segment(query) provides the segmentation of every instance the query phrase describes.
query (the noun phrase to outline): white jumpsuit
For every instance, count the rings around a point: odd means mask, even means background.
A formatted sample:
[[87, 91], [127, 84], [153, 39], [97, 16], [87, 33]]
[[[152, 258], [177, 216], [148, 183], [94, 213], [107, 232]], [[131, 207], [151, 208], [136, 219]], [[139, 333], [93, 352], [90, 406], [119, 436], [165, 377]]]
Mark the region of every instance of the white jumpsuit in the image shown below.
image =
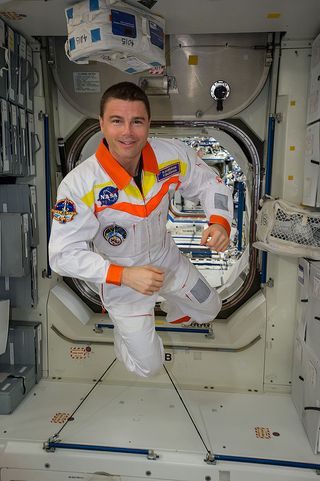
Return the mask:
[[[53, 270], [63, 276], [72, 277], [99, 284], [102, 302], [114, 324], [115, 350], [118, 359], [124, 362], [128, 369], [142, 376], [153, 375], [163, 366], [163, 344], [154, 329], [154, 306], [159, 294], [166, 299], [168, 306], [167, 321], [179, 323], [191, 319], [199, 323], [205, 323], [215, 318], [221, 307], [221, 301], [217, 293], [185, 256], [181, 254], [166, 229], [170, 193], [178, 189], [185, 198], [200, 200], [209, 222], [223, 225], [229, 234], [233, 211], [232, 192], [193, 151], [178, 140], [150, 139], [142, 151], [143, 168], [142, 175], [142, 194], [132, 178], [112, 156], [102, 140], [97, 152], [71, 171], [60, 184], [56, 203], [53, 210], [53, 221], [49, 249], [50, 264]], [[120, 283], [123, 266], [152, 265], [165, 270], [165, 280], [162, 288], [156, 295], [146, 296]]]

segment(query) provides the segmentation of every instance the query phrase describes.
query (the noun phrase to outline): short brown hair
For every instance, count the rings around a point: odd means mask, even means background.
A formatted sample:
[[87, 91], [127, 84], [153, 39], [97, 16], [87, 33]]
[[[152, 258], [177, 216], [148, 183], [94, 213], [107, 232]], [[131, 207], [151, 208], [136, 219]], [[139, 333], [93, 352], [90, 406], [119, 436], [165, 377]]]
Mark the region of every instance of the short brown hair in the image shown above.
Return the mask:
[[132, 101], [142, 101], [146, 108], [149, 119], [151, 115], [150, 106], [148, 98], [144, 91], [138, 86], [131, 82], [120, 82], [109, 87], [104, 93], [101, 98], [100, 105], [100, 117], [103, 117], [105, 104], [112, 98], [116, 99]]

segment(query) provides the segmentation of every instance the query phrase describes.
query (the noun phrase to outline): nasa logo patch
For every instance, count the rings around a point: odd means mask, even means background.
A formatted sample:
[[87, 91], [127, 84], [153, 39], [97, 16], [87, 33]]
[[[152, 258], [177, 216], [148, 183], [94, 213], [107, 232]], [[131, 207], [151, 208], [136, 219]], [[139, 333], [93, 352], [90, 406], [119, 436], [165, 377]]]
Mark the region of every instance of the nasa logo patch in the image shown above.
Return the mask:
[[118, 246], [122, 244], [123, 242], [127, 237], [127, 231], [122, 227], [118, 225], [114, 224], [106, 227], [103, 232], [103, 235], [105, 239], [110, 245], [114, 246]]
[[52, 210], [53, 219], [57, 221], [62, 224], [72, 221], [77, 214], [76, 209], [75, 203], [69, 199], [67, 198], [57, 201], [57, 202]]
[[119, 196], [118, 189], [118, 188], [111, 186], [107, 186], [100, 190], [98, 197], [98, 203], [100, 203], [100, 206], [108, 206], [112, 205], [117, 202]]

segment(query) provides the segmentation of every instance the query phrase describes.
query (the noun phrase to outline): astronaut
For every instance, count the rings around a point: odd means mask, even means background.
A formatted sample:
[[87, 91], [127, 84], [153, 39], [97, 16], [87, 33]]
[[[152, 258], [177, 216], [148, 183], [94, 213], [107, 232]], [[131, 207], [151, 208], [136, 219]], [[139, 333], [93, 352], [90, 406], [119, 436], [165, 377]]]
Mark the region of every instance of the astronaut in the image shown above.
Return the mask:
[[128, 370], [145, 377], [157, 373], [162, 367], [164, 356], [162, 341], [155, 332], [154, 307], [159, 295], [166, 300], [167, 321], [171, 323], [206, 323], [214, 319], [220, 310], [221, 302], [218, 294], [185, 256], [179, 251], [166, 228], [170, 196], [178, 189], [185, 198], [193, 200], [199, 199], [204, 210], [209, 224], [203, 231], [201, 243], [217, 251], [225, 251], [228, 245], [233, 210], [232, 193], [219, 177], [197, 156], [196, 152], [178, 140], [148, 138], [150, 123], [150, 108], [147, 96], [137, 85], [129, 82], [121, 82], [110, 87], [102, 96], [100, 107], [100, 124], [103, 138], [95, 154], [80, 164], [65, 177], [59, 186], [56, 205], [53, 210], [53, 219], [49, 250], [50, 263], [53, 270], [63, 276], [75, 277], [98, 285], [102, 302], [114, 324], [114, 340], [116, 357], [124, 363]]

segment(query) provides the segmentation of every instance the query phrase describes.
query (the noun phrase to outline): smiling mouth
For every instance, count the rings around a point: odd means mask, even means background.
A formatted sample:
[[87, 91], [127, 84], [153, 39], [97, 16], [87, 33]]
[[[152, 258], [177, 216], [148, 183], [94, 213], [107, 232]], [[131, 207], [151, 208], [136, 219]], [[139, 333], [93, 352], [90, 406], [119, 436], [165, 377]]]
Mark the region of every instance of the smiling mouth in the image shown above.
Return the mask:
[[135, 144], [135, 141], [119, 141], [120, 144], [124, 146], [131, 146]]
[[120, 141], [119, 143], [121, 147], [123, 147], [125, 149], [130, 149], [130, 148], [135, 146], [137, 144], [134, 142], [124, 142]]

